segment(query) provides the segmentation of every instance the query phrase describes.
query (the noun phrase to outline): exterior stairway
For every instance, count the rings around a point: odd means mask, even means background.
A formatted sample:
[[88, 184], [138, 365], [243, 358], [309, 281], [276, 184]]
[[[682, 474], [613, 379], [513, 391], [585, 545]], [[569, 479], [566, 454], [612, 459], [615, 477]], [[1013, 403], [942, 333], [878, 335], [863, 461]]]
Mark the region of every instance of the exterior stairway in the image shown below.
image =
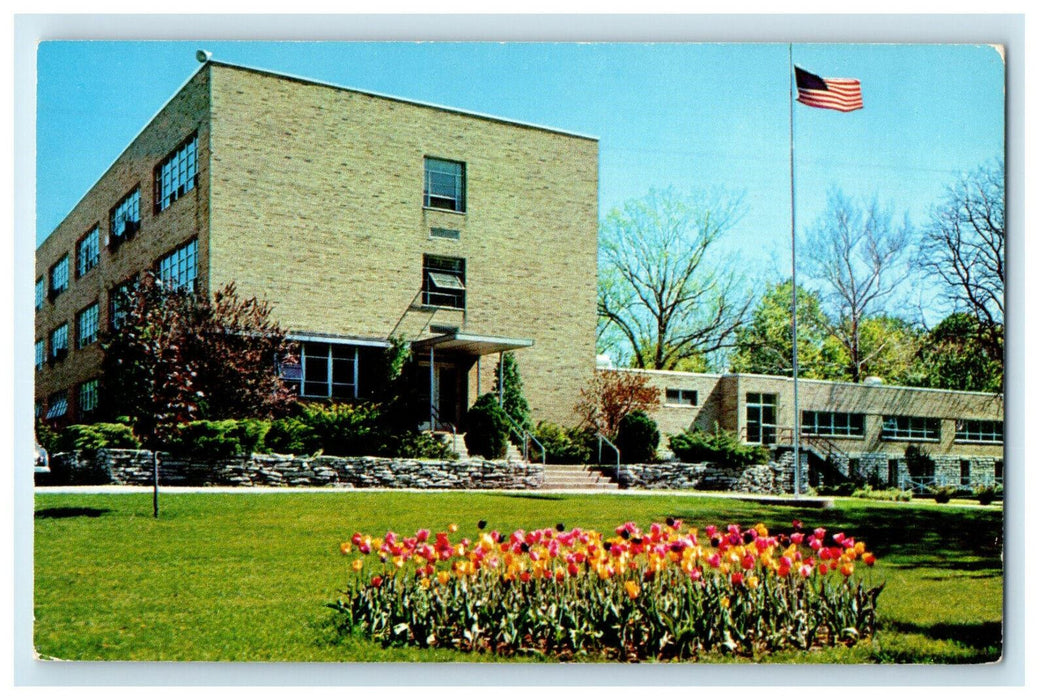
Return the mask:
[[604, 475], [597, 469], [591, 469], [584, 465], [572, 465], [546, 464], [545, 469], [544, 480], [541, 487], [542, 490], [576, 490], [583, 489], [618, 490], [618, 485], [609, 477]]
[[[457, 454], [459, 459], [469, 459], [469, 454], [466, 446], [464, 433], [439, 432], [435, 434], [440, 436], [452, 451]], [[518, 448], [510, 442], [507, 447], [506, 458], [511, 461], [522, 462], [523, 458], [522, 454]]]

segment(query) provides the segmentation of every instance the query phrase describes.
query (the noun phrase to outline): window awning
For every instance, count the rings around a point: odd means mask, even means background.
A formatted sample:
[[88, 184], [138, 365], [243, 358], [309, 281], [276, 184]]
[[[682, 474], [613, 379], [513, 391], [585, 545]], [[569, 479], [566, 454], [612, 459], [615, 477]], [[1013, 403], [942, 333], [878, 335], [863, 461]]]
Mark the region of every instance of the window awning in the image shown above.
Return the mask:
[[48, 409], [46, 416], [47, 419], [51, 419], [63, 416], [66, 414], [68, 406], [68, 401], [66, 397], [62, 397], [55, 400]]
[[440, 289], [453, 290], [460, 290], [464, 291], [466, 289], [460, 278], [456, 275], [447, 273], [429, 271], [428, 276], [433, 286]]
[[412, 348], [416, 353], [422, 351], [427, 352], [430, 348], [443, 352], [453, 352], [475, 356], [503, 352], [530, 347], [535, 343], [532, 339], [527, 339], [469, 334], [458, 331], [417, 341], [412, 344]]

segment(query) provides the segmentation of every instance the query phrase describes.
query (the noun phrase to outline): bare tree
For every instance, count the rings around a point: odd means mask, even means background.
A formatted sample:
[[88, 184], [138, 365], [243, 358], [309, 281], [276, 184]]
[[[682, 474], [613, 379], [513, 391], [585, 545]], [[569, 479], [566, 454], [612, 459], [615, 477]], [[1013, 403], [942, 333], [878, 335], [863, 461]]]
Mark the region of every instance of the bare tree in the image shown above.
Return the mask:
[[1005, 280], [1004, 249], [1006, 228], [1005, 213], [1005, 185], [1003, 162], [999, 160], [961, 175], [947, 189], [939, 204], [932, 209], [919, 260], [920, 267], [930, 276], [943, 285], [955, 311], [971, 315], [976, 321], [982, 348], [994, 362], [1002, 363], [1004, 351], [1004, 288]]
[[670, 190], [652, 192], [611, 211], [600, 228], [599, 326], [601, 349], [623, 344], [631, 353], [631, 365], [642, 368], [671, 369], [727, 346], [736, 328], [740, 325], [752, 301], [752, 293], [740, 290], [740, 278], [730, 270], [722, 257], [713, 258], [712, 248], [737, 221], [742, 214], [742, 196], [723, 193], [695, 193], [685, 198]]
[[829, 193], [826, 211], [807, 232], [803, 247], [802, 262], [806, 275], [825, 286], [825, 309], [828, 319], [827, 332], [842, 344], [847, 358], [846, 374], [855, 382], [865, 379], [869, 365], [887, 346], [862, 342], [862, 320], [872, 316], [897, 310], [886, 308], [907, 273], [907, 256], [913, 240], [913, 231], [906, 215], [897, 225], [892, 211], [881, 206], [875, 198], [859, 203], [835, 190]]

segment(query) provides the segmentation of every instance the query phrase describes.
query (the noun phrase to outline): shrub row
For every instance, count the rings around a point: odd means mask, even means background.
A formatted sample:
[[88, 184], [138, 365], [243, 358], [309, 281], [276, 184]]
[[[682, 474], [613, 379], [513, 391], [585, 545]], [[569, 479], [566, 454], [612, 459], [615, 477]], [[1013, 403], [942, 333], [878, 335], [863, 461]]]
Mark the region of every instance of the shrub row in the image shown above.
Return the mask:
[[[448, 447], [440, 438], [388, 423], [376, 404], [303, 404], [296, 415], [270, 421], [257, 419], [195, 421], [179, 426], [165, 448], [169, 453], [199, 458], [228, 458], [249, 453], [314, 454], [319, 452], [339, 456], [392, 456], [414, 458], [450, 459], [453, 455]], [[38, 428], [37, 437], [49, 452], [81, 451], [108, 448], [139, 448], [141, 443], [129, 426], [119, 423], [74, 424], [56, 432]]]
[[763, 445], [745, 445], [734, 435], [720, 429], [717, 425], [712, 433], [698, 429], [689, 431], [670, 437], [669, 442], [671, 449], [679, 459], [685, 462], [713, 462], [728, 467], [740, 467], [768, 463], [770, 454]]

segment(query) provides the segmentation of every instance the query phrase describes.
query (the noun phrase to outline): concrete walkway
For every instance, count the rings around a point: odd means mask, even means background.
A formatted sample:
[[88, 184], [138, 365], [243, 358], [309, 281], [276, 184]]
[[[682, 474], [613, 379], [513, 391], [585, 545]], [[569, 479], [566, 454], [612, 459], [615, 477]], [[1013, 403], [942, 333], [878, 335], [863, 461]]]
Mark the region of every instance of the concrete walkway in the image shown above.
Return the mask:
[[[833, 508], [834, 504], [832, 498], [777, 496], [723, 492], [682, 490], [580, 489], [551, 490], [545, 489], [475, 489], [471, 490], [449, 489], [379, 488], [314, 487], [214, 486], [204, 487], [160, 486], [159, 494], [206, 493], [239, 494], [275, 493], [284, 494], [309, 493], [365, 493], [392, 492], [423, 493], [457, 493], [548, 496], [590, 494], [617, 496], [723, 498], [764, 503], [768, 505], [789, 505], [818, 508]], [[152, 494], [152, 486], [102, 485], [88, 486], [37, 486], [34, 490], [38, 494]]]

